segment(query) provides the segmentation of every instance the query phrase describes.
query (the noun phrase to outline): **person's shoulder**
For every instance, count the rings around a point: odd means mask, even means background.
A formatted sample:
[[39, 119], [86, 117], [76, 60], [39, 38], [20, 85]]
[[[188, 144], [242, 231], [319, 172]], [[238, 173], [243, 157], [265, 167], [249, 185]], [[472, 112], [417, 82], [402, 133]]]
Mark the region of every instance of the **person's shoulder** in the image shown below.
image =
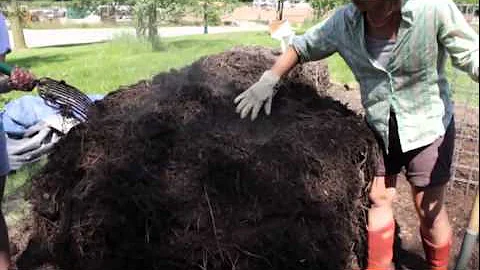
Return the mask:
[[349, 3], [338, 7], [335, 11], [335, 15], [337, 16], [349, 18], [352, 18], [359, 12], [355, 5], [353, 3]]
[[361, 17], [361, 14], [353, 3], [349, 3], [349, 4], [344, 5], [337, 8], [330, 17], [334, 18], [336, 21], [340, 21], [345, 23], [348, 24], [353, 22]]

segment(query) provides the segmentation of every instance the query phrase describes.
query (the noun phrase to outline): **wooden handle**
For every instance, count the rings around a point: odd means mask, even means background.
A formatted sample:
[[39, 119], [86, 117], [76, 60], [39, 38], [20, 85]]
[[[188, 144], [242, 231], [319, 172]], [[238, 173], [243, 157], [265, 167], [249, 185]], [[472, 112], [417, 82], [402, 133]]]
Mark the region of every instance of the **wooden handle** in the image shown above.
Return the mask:
[[470, 219], [469, 226], [468, 229], [475, 233], [478, 234], [479, 230], [479, 190], [477, 189], [476, 197], [475, 200], [471, 214]]

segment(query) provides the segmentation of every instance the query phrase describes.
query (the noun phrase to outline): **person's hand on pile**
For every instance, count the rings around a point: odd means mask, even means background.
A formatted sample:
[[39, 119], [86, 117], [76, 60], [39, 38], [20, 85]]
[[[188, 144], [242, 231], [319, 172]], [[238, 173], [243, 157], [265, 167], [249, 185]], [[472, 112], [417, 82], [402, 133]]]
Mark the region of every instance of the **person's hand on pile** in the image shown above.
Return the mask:
[[32, 91], [35, 86], [35, 76], [30, 72], [24, 69], [23, 69], [16, 67], [11, 71], [9, 82], [9, 87], [12, 89], [23, 91]]
[[245, 118], [251, 111], [251, 119], [252, 121], [256, 119], [261, 108], [264, 104], [264, 110], [266, 115], [270, 115], [271, 110], [272, 100], [276, 92], [274, 87], [278, 82], [280, 78], [279, 76], [275, 74], [270, 70], [267, 70], [261, 77], [258, 82], [251, 86], [250, 88], [243, 92], [235, 98], [234, 103], [237, 104], [236, 111], [238, 114], [239, 112], [242, 119]]

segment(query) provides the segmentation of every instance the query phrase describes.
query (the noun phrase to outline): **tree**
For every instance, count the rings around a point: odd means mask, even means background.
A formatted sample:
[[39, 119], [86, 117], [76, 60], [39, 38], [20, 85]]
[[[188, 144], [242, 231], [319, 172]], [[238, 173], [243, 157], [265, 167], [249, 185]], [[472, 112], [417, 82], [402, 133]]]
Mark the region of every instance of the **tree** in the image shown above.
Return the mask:
[[238, 0], [204, 0], [196, 1], [198, 0], [193, 0], [191, 3], [194, 8], [194, 10], [197, 14], [201, 14], [203, 22], [204, 30], [204, 34], [208, 34], [208, 27], [213, 23], [220, 23], [221, 19], [221, 15], [231, 10], [233, 5]]
[[76, 11], [80, 13], [85, 13], [98, 12], [100, 16], [102, 21], [106, 20], [115, 23], [115, 17], [116, 9], [118, 5], [127, 5], [125, 4], [131, 5], [135, 4], [136, 0], [72, 0], [68, 5]]
[[350, 0], [310, 0], [310, 3], [315, 12], [315, 15], [316, 19], [320, 19], [325, 13], [333, 9], [338, 6], [346, 4], [350, 2]]
[[11, 24], [11, 28], [14, 44], [14, 49], [23, 49], [27, 48], [23, 31], [24, 25], [24, 19], [26, 14], [26, 10], [15, 0], [11, 0], [11, 1], [7, 8], [7, 16], [9, 19]]
[[153, 48], [157, 48], [159, 44], [158, 29], [158, 22], [164, 20], [169, 16], [173, 14], [181, 14], [184, 6], [192, 0], [72, 0], [79, 6], [84, 9], [96, 10], [101, 5], [108, 5], [108, 8], [104, 9], [102, 13], [107, 17], [115, 14], [115, 6], [125, 4], [134, 5], [135, 25], [137, 37], [146, 37], [151, 43]]
[[284, 3], [284, 0], [278, 0], [277, 3], [277, 9], [276, 11], [277, 15], [277, 19], [281, 20], [279, 21], [283, 20]]
[[158, 48], [159, 43], [158, 30], [158, 21], [163, 19], [170, 14], [179, 12], [190, 0], [178, 0], [174, 1], [170, 0], [137, 0], [134, 9], [135, 14], [136, 30], [137, 36], [142, 37], [147, 37], [150, 42], [154, 48]]

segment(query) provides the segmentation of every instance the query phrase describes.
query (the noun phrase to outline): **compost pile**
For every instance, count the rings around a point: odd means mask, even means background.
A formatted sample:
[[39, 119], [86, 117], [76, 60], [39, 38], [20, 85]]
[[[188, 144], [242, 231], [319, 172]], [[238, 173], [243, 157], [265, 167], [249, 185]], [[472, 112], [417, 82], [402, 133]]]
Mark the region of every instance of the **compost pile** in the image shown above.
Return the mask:
[[240, 269], [349, 269], [356, 258], [361, 263], [365, 255], [365, 230], [366, 184], [373, 175], [375, 157], [377, 150], [373, 137], [362, 118], [323, 93], [329, 84], [327, 66], [318, 62], [299, 66], [278, 84], [279, 91], [274, 100], [271, 115], [267, 117], [262, 113], [256, 121], [240, 119], [233, 104], [233, 99], [257, 80], [274, 62], [276, 55], [270, 50], [258, 47], [244, 47], [201, 59], [186, 68], [156, 75], [152, 80], [119, 89], [94, 106], [90, 113], [88, 122], [75, 128], [58, 144], [43, 171], [34, 178], [30, 198], [34, 208], [34, 232], [30, 241], [43, 249], [42, 255], [36, 255], [36, 264], [48, 263], [62, 269], [74, 270], [127, 269]]

